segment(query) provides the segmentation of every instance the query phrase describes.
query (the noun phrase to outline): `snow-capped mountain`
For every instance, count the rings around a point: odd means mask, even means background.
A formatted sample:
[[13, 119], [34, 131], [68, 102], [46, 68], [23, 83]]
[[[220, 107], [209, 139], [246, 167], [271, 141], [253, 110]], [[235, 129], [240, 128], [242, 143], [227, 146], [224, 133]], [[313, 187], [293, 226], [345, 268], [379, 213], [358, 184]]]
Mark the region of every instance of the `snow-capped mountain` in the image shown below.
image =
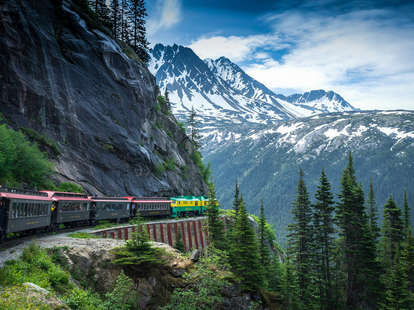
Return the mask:
[[295, 199], [299, 168], [303, 169], [311, 200], [315, 191], [322, 167], [330, 180], [335, 198], [340, 190], [340, 176], [346, 165], [348, 151], [352, 152], [358, 182], [362, 182], [363, 187], [366, 191], [372, 178], [379, 214], [382, 214], [382, 207], [391, 193], [398, 204], [402, 203], [402, 196], [404, 189], [408, 190], [408, 201], [414, 201], [414, 192], [410, 191], [414, 169], [414, 111], [370, 111], [368, 112], [342, 112], [319, 115], [268, 125], [233, 126], [232, 128], [221, 128], [211, 132], [210, 143], [203, 151], [205, 160], [213, 166], [212, 172], [220, 202], [225, 207], [231, 208], [234, 195], [234, 184], [237, 179], [246, 204], [250, 212], [258, 212], [258, 202], [263, 198], [266, 214], [279, 233], [283, 232], [287, 225], [291, 220], [291, 203]]
[[187, 113], [193, 107], [197, 110], [198, 114], [206, 119], [236, 122], [246, 121], [256, 123], [261, 123], [272, 120], [285, 120], [294, 118], [293, 114], [277, 102], [263, 101], [252, 96], [237, 84], [237, 76], [230, 83], [224, 79], [215, 71], [211, 61], [203, 61], [189, 48], [177, 45], [169, 46], [158, 44], [150, 51], [151, 57], [149, 69], [155, 76], [162, 92], [168, 87], [170, 101], [172, 102], [174, 113], [179, 116]]
[[258, 123], [292, 119], [320, 113], [346, 111], [354, 111], [355, 109], [339, 95], [332, 91], [326, 92], [322, 90], [313, 91], [303, 94], [297, 94], [290, 96], [277, 95], [265, 86], [245, 73], [240, 67], [225, 57], [221, 57], [215, 60], [211, 59], [202, 60], [189, 48], [177, 45], [169, 46], [158, 44], [150, 51], [151, 59], [149, 66], [151, 72], [155, 75], [162, 92], [167, 87], [170, 93], [170, 99], [173, 104], [174, 113], [179, 116], [187, 113], [193, 106], [204, 119], [219, 119], [223, 121]]

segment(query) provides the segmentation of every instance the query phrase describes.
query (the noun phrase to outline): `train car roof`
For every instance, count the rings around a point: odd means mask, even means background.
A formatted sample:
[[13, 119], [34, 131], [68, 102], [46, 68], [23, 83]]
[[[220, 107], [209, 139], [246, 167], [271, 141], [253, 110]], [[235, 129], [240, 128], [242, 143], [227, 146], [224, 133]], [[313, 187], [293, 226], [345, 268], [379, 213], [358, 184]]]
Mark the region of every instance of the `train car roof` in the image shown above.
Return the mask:
[[51, 199], [49, 197], [34, 195], [21, 194], [4, 192], [0, 192], [0, 197], [10, 199], [32, 200], [45, 201], [49, 201], [50, 203]]
[[170, 199], [174, 201], [204, 201], [209, 199], [203, 196], [178, 196], [176, 197], [171, 197]]
[[123, 197], [93, 197], [92, 195], [89, 199], [94, 202], [129, 202], [130, 200], [130, 199]]
[[47, 191], [45, 190], [40, 192], [45, 193], [49, 196], [48, 197], [58, 198], [62, 200], [64, 198], [72, 198], [70, 197], [84, 198], [88, 199], [88, 197], [86, 194], [70, 192], [51, 191]]
[[20, 199], [33, 200], [50, 201], [50, 199], [47, 194], [37, 191], [31, 190], [13, 189], [15, 188], [1, 187], [0, 185], [0, 197], [4, 198], [13, 199]]
[[170, 203], [173, 201], [169, 200], [165, 199], [165, 200], [156, 199], [150, 200], [152, 199], [145, 199], [135, 198], [137, 199], [133, 199], [132, 202], [137, 203]]

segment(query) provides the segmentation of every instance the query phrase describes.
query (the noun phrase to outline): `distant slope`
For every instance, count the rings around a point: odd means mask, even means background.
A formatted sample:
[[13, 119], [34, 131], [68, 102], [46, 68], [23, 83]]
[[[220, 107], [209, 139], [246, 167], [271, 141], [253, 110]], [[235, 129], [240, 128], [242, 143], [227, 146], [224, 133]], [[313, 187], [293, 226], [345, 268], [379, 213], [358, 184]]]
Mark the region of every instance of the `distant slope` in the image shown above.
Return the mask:
[[364, 189], [368, 189], [369, 179], [372, 177], [380, 214], [382, 214], [382, 207], [389, 194], [393, 194], [394, 198], [401, 204], [403, 190], [407, 188], [410, 204], [414, 203], [414, 191], [411, 190], [414, 173], [414, 112], [406, 111], [389, 111], [385, 112], [369, 112], [337, 113], [317, 116], [276, 124], [272, 126], [235, 126], [226, 130], [222, 127], [220, 139], [214, 140], [213, 145], [205, 150], [205, 160], [211, 162], [219, 200], [226, 207], [231, 207], [233, 196], [234, 184], [237, 179], [250, 212], [258, 213], [258, 202], [263, 198], [267, 216], [282, 235], [286, 226], [291, 220], [291, 203], [295, 197], [299, 167], [304, 170], [306, 183], [311, 194], [312, 201], [322, 167], [324, 168], [333, 187], [334, 194], [338, 194], [340, 176], [346, 164], [346, 155], [349, 150], [353, 154], [358, 181], [362, 182]]

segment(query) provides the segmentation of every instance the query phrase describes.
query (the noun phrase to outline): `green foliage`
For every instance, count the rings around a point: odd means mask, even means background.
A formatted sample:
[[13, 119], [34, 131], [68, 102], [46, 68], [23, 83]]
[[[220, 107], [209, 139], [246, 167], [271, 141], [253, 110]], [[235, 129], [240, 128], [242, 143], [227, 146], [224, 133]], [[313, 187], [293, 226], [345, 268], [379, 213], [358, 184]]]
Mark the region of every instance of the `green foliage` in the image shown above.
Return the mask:
[[107, 151], [112, 152], [114, 151], [114, 146], [112, 144], [106, 143], [102, 143], [102, 145]]
[[53, 172], [53, 165], [49, 162], [44, 154], [40, 151], [36, 145], [29, 142], [21, 132], [17, 132], [9, 128], [5, 125], [0, 125], [0, 183], [11, 186], [18, 186], [24, 183], [32, 187], [45, 187], [50, 184], [49, 177]]
[[183, 122], [179, 122], [181, 121], [177, 122], [177, 124], [181, 129], [184, 133], [185, 131], [185, 123]]
[[164, 168], [167, 170], [172, 171], [176, 171], [176, 165], [175, 160], [171, 157], [169, 157], [163, 164]]
[[225, 270], [227, 265], [223, 264], [227, 259], [224, 257], [226, 253], [217, 250], [210, 250], [208, 257], [202, 257], [199, 262], [191, 272], [185, 274], [184, 277], [188, 284], [186, 289], [176, 288], [171, 297], [169, 304], [161, 308], [163, 310], [208, 310], [218, 308], [218, 305], [223, 301], [222, 292], [225, 287], [229, 285], [228, 276], [229, 278], [229, 273]]
[[153, 248], [149, 242], [148, 235], [139, 223], [137, 226], [137, 232], [133, 233], [131, 239], [126, 242], [125, 246], [118, 248], [113, 251], [115, 255], [114, 263], [116, 264], [128, 266], [137, 267], [142, 270], [145, 270], [155, 266], [161, 265], [165, 263], [165, 259], [162, 257], [164, 253], [159, 249]]
[[58, 146], [55, 141], [40, 134], [36, 131], [30, 128], [25, 128], [23, 127], [19, 129], [28, 137], [38, 143], [38, 145], [42, 146], [47, 148], [52, 152], [53, 156], [58, 156], [62, 153], [61, 152]]
[[97, 235], [91, 234], [84, 232], [77, 232], [73, 233], [70, 233], [68, 236], [72, 238], [89, 239], [98, 239], [99, 237]]
[[158, 164], [154, 166], [153, 165], [153, 170], [154, 174], [158, 177], [161, 177], [165, 171], [165, 167], [164, 164]]
[[185, 247], [183, 241], [181, 230], [178, 230], [178, 233], [175, 241], [174, 248], [183, 253], [184, 251], [185, 253]]
[[191, 156], [194, 162], [198, 167], [202, 176], [203, 180], [207, 183], [209, 183], [209, 180], [211, 176], [211, 167], [210, 162], [206, 167], [203, 162], [202, 159], [201, 153], [199, 151], [195, 150], [192, 154]]
[[249, 218], [245, 208], [244, 202], [241, 202], [240, 207], [232, 233], [231, 256], [231, 260], [230, 260], [232, 271], [240, 281], [243, 288], [245, 289], [254, 291], [261, 287], [263, 281], [262, 274], [263, 272], [260, 263], [259, 247], [254, 230], [249, 220]]
[[161, 105], [157, 102], [154, 107], [155, 110], [158, 114], [161, 110]]
[[102, 301], [99, 296], [95, 294], [90, 291], [78, 288], [74, 288], [64, 299], [65, 303], [73, 310], [104, 310], [108, 309], [102, 305]]
[[135, 52], [130, 46], [126, 45], [123, 49], [123, 53], [127, 55], [130, 59], [138, 61], [142, 61], [140, 59]]
[[136, 292], [134, 291], [135, 287], [134, 283], [122, 270], [117, 278], [115, 285], [112, 291], [105, 294], [105, 301], [103, 304], [103, 309], [110, 310], [123, 310], [138, 309], [138, 297]]
[[76, 184], [68, 182], [62, 182], [56, 187], [56, 191], [65, 192], [80, 193], [84, 193], [84, 191], [82, 187]]
[[208, 233], [210, 244], [214, 247], [218, 249], [223, 249], [226, 247], [224, 235], [224, 227], [222, 222], [219, 217], [219, 209], [217, 201], [216, 196], [214, 185], [211, 181], [209, 184], [209, 204], [207, 207]]
[[302, 304], [310, 307], [314, 305], [315, 302], [312, 282], [314, 276], [312, 270], [312, 241], [313, 243], [312, 234], [313, 230], [312, 225], [312, 211], [308, 193], [303, 178], [303, 173], [301, 169], [297, 188], [297, 196], [294, 202], [292, 211], [293, 215], [293, 224], [289, 225], [289, 229], [291, 233], [289, 236], [289, 247], [288, 251], [292, 254], [292, 264], [294, 265], [297, 276], [298, 290], [298, 295]]
[[0, 269], [0, 286], [6, 286], [19, 285], [27, 282], [31, 282], [48, 290], [53, 290], [57, 292], [62, 293], [72, 289], [73, 285], [69, 281], [69, 274], [56, 265], [54, 263], [46, 251], [32, 243], [28, 248], [24, 249], [21, 257], [17, 260], [8, 261], [3, 268]]
[[13, 286], [0, 291], [0, 309], [5, 310], [50, 310], [54, 309], [51, 306], [44, 304], [44, 302], [37, 297], [33, 295], [29, 289], [25, 287], [19, 285], [17, 286]]

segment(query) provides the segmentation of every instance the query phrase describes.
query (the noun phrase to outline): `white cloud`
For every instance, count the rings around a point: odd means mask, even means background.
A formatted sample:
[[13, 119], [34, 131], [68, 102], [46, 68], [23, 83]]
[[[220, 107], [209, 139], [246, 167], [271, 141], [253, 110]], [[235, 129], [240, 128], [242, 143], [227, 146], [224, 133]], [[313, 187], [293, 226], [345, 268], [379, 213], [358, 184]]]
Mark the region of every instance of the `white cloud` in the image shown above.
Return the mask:
[[214, 59], [221, 56], [225, 56], [233, 61], [242, 61], [247, 59], [253, 57], [252, 53], [258, 48], [267, 47], [273, 49], [281, 49], [287, 45], [282, 43], [277, 35], [252, 35], [244, 37], [236, 36], [228, 36], [230, 37], [221, 36], [203, 37], [191, 43], [189, 47], [194, 50], [197, 55], [203, 59], [206, 58], [210, 58]]
[[155, 7], [155, 11], [151, 18], [148, 22], [148, 31], [150, 35], [152, 35], [161, 30], [167, 29], [173, 26], [178, 23], [181, 19], [181, 0], [157, 0]]
[[[190, 45], [201, 58], [225, 56], [236, 62], [249, 61], [254, 63], [243, 67], [248, 74], [272, 89], [293, 89], [304, 91], [315, 89], [327, 89], [336, 91], [352, 104], [363, 109], [394, 109], [399, 108], [414, 109], [414, 62], [412, 57], [414, 49], [414, 24], [388, 10], [367, 10], [353, 12], [333, 17], [320, 16], [289, 11], [283, 14], [267, 17], [267, 21], [272, 25], [274, 30], [273, 34], [242, 37], [238, 36], [201, 38]], [[285, 48], [290, 47], [282, 58], [276, 59], [268, 55], [269, 51]]]

